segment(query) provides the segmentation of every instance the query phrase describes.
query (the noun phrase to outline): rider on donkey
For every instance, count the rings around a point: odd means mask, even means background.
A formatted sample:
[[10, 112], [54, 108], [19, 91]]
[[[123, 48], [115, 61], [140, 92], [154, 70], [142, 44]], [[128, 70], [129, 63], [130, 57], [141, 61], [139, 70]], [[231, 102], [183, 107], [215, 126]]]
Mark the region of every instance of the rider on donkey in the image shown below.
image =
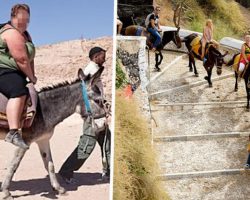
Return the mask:
[[157, 47], [161, 42], [161, 35], [158, 33], [162, 31], [160, 28], [159, 21], [159, 17], [160, 7], [158, 6], [156, 6], [153, 12], [149, 14], [146, 18], [145, 23], [147, 30], [155, 39], [152, 50], [155, 51]]
[[28, 149], [29, 147], [23, 140], [20, 131], [22, 127], [21, 119], [27, 97], [29, 94], [27, 86], [26, 88], [27, 83], [26, 78], [27, 76], [31, 82], [35, 84], [37, 82], [37, 78], [34, 74], [34, 64], [35, 48], [32, 42], [31, 38], [29, 34], [26, 30], [28, 26], [30, 19], [30, 10], [27, 4], [17, 4], [12, 7], [11, 12], [11, 20], [0, 28], [0, 92], [5, 95], [8, 99], [6, 110], [7, 118], [9, 126], [9, 131], [5, 139], [5, 141], [9, 142], [24, 149]]
[[241, 50], [241, 54], [239, 66], [239, 72], [238, 77], [241, 78], [241, 76], [245, 68], [246, 64], [249, 64], [250, 58], [250, 35], [246, 35], [245, 38], [245, 43], [242, 44]]

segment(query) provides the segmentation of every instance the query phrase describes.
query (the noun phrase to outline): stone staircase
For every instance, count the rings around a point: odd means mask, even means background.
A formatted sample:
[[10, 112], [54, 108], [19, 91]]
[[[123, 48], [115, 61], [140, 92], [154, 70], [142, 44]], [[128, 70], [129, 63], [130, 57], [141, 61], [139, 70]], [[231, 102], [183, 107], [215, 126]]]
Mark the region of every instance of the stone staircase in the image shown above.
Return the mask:
[[246, 96], [243, 80], [239, 85], [239, 90], [236, 94], [233, 90], [234, 88], [234, 80], [233, 73], [230, 68], [223, 68], [223, 76], [216, 76], [216, 69], [213, 70], [213, 88], [209, 88], [207, 83], [203, 78], [206, 74], [201, 62], [197, 60], [197, 66], [200, 77], [195, 77], [192, 72], [189, 72], [187, 67], [188, 61], [187, 57], [177, 53], [165, 52], [163, 64], [161, 66], [162, 70], [161, 74], [153, 73], [153, 59], [151, 59], [151, 73], [149, 87], [152, 112], [152, 117], [154, 120], [152, 127], [152, 136], [153, 144], [157, 152], [159, 163], [161, 169], [160, 178], [169, 195], [172, 200], [198, 200], [202, 199], [213, 200], [217, 199], [222, 200], [250, 199], [250, 189], [249, 185], [250, 177], [250, 171], [242, 169], [247, 159], [247, 152], [246, 147], [248, 143], [248, 137], [250, 133], [250, 112], [246, 112]]

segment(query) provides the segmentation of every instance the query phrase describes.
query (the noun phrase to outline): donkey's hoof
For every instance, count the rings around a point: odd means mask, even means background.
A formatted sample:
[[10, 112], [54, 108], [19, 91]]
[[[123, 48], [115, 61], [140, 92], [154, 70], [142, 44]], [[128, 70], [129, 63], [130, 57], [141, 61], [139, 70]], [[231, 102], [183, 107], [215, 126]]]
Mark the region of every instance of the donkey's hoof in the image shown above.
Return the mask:
[[214, 86], [211, 84], [213, 83], [209, 84], [209, 86], [210, 88]]
[[52, 187], [53, 191], [57, 192], [59, 195], [64, 195], [66, 192], [65, 188], [64, 188], [60, 186], [56, 188], [54, 187]]
[[66, 193], [66, 192], [65, 188], [64, 188], [60, 186], [58, 190], [59, 195], [65, 195]]
[[11, 195], [11, 193], [7, 190], [3, 191], [5, 190], [2, 191], [4, 195], [2, 199], [5, 200], [14, 200], [14, 199]]
[[235, 88], [234, 91], [237, 92], [238, 90], [238, 88]]
[[196, 72], [195, 77], [199, 77], [199, 74], [197, 73]]

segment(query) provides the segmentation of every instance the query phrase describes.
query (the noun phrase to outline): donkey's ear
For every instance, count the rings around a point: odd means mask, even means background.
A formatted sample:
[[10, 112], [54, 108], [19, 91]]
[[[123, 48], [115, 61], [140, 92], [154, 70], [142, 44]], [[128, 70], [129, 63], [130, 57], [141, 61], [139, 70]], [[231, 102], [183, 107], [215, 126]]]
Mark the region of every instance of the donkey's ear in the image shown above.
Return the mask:
[[78, 79], [79, 77], [82, 81], [84, 78], [84, 74], [82, 69], [80, 69], [82, 68], [78, 69]]

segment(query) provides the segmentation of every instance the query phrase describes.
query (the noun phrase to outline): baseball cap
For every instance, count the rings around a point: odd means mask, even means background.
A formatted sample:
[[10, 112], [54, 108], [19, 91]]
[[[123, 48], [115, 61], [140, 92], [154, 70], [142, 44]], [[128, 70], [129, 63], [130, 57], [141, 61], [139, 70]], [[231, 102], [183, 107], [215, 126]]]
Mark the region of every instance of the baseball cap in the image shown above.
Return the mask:
[[93, 47], [89, 52], [89, 58], [93, 58], [91, 57], [95, 54], [103, 51], [106, 52], [106, 50], [105, 50], [100, 47]]

